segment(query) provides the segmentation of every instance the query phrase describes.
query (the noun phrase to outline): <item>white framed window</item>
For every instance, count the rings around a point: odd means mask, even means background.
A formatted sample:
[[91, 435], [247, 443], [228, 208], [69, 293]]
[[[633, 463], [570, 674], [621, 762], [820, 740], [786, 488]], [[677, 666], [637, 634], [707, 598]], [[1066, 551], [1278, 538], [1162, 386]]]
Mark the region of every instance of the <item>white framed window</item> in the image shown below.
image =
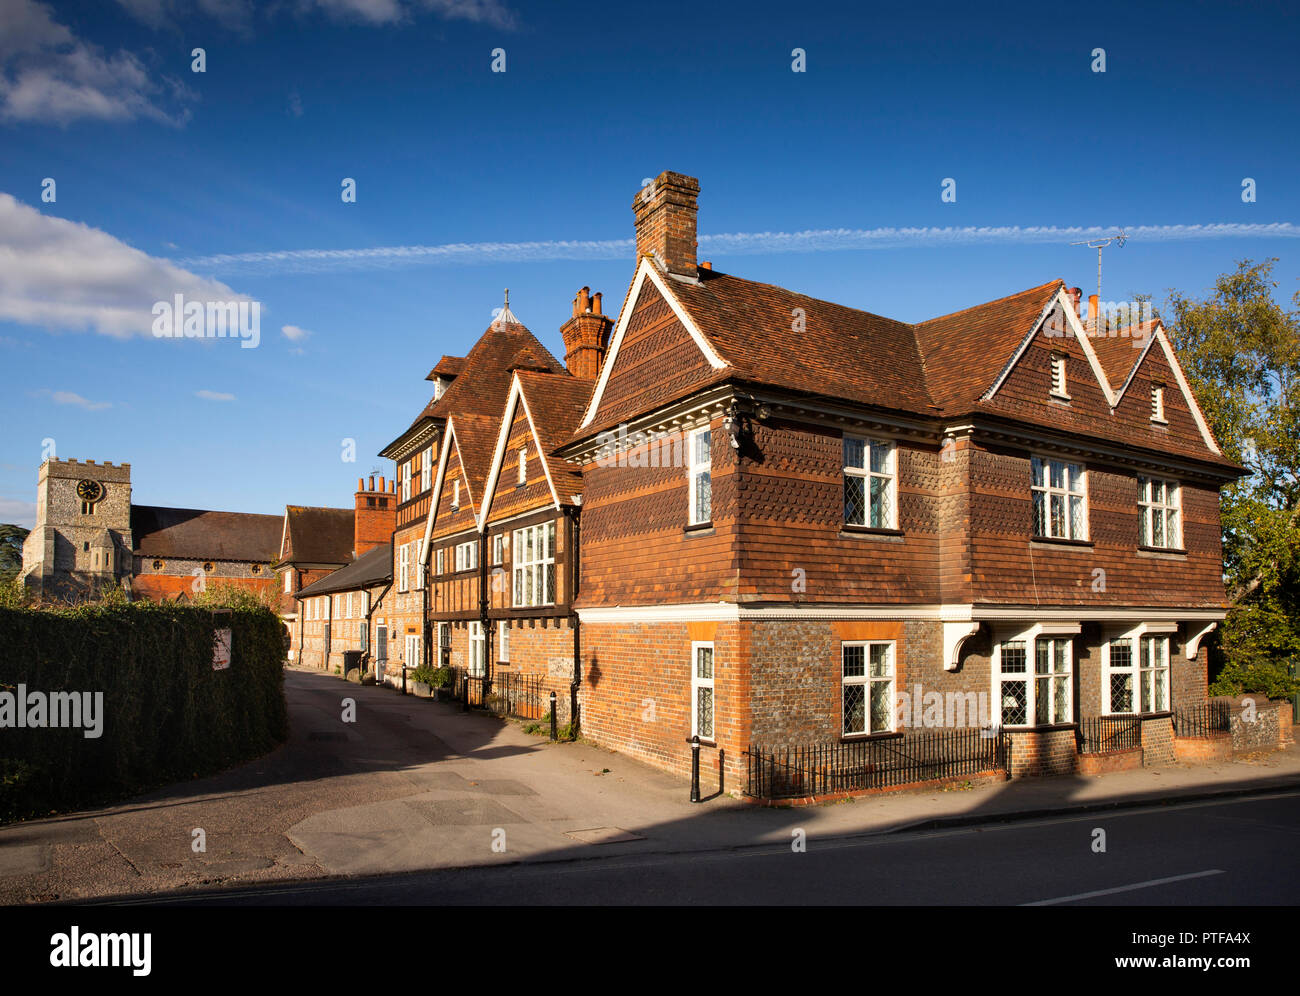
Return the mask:
[[1163, 635], [1143, 635], [1139, 642], [1140, 651], [1138, 680], [1139, 698], [1138, 705], [1141, 712], [1145, 713], [1167, 711], [1170, 707], [1169, 669], [1170, 665], [1169, 638]]
[[407, 634], [405, 638], [405, 665], [409, 668], [419, 668], [421, 661], [421, 637], [417, 634]]
[[458, 509], [460, 505], [460, 480], [456, 479], [453, 483], [453, 489], [451, 501], [451, 508], [454, 510]]
[[284, 577], [284, 592], [289, 594], [292, 590], [292, 570], [286, 570]]
[[478, 545], [476, 541], [469, 541], [455, 545], [454, 551], [455, 571], [469, 570], [478, 566], [477, 559]]
[[352, 592], [346, 592], [345, 603], [346, 612], [344, 618], [353, 618], [353, 601]]
[[513, 531], [514, 548], [512, 561], [513, 579], [513, 605], [518, 606], [534, 606], [554, 604], [556, 592], [555, 557], [555, 520], [533, 526], [519, 528]]
[[437, 623], [438, 643], [439, 648], [450, 649], [451, 645], [451, 627], [449, 623], [443, 622]]
[[423, 589], [425, 585], [424, 572], [421, 568], [419, 562], [419, 549], [420, 541], [416, 540], [410, 544], [411, 550], [410, 557], [411, 571], [413, 575], [413, 587], [417, 590]]
[[422, 493], [428, 491], [431, 485], [433, 454], [432, 445], [424, 450], [421, 459], [421, 482], [420, 489]]
[[401, 466], [401, 500], [404, 502], [409, 500], [411, 495], [411, 461], [406, 461]]
[[369, 614], [369, 591], [358, 592], [359, 614], [363, 617]]
[[1102, 687], [1103, 697], [1102, 714], [1132, 714], [1136, 712], [1135, 691], [1137, 687], [1136, 659], [1133, 650], [1133, 640], [1129, 636], [1109, 640], [1105, 647], [1105, 675]]
[[896, 528], [897, 519], [896, 510], [896, 447], [891, 441], [845, 436], [843, 441], [844, 519], [845, 524], [888, 529]]
[[1033, 722], [1037, 725], [1051, 725], [1072, 722], [1072, 638], [1061, 636], [1039, 636], [1035, 642], [1035, 686]]
[[445, 554], [444, 549], [440, 548], [435, 552], [435, 573], [438, 575], [445, 573]]
[[1164, 412], [1164, 388], [1160, 385], [1154, 385], [1151, 389], [1151, 421], [1156, 422], [1163, 423], [1167, 422]]
[[895, 645], [893, 641], [848, 641], [841, 644], [842, 666], [842, 700], [843, 732], [845, 736], [891, 732], [894, 728], [895, 708]]
[[357, 633], [359, 649], [364, 653], [368, 651], [368, 629], [364, 619], [357, 622]]
[[483, 627], [481, 622], [476, 620], [469, 623], [468, 647], [469, 651], [469, 674], [476, 677], [483, 676], [485, 672], [485, 644]]
[[504, 561], [506, 545], [508, 534], [503, 533], [493, 536], [492, 553], [492, 565], [501, 565]]
[[1053, 353], [1050, 359], [1051, 381], [1050, 395], [1054, 397], [1068, 400], [1069, 396], [1066, 389], [1066, 357], [1062, 354]]
[[497, 661], [505, 663], [509, 663], [509, 646], [510, 624], [508, 620], [501, 620], [498, 622], [497, 645]]
[[398, 557], [399, 561], [398, 572], [398, 592], [404, 592], [408, 590], [409, 544], [401, 544], [398, 548]]
[[1028, 676], [1025, 640], [1008, 640], [1001, 643], [998, 648], [999, 665], [996, 672], [998, 677], [999, 722], [1002, 727], [1013, 727], [1033, 725], [1028, 692]]
[[1156, 478], [1138, 476], [1139, 500], [1139, 544], [1145, 546], [1176, 549], [1182, 548], [1180, 508], [1180, 487], [1177, 482]]
[[1083, 465], [1062, 460], [1033, 456], [1031, 460], [1031, 487], [1033, 507], [1033, 535], [1037, 537], [1084, 540], [1088, 538], [1086, 475]]
[[711, 429], [707, 425], [689, 432], [687, 439], [688, 477], [688, 524], [694, 525], [710, 522], [712, 513], [711, 506], [712, 491], [711, 486]]
[[715, 740], [714, 646], [712, 642], [691, 642], [691, 736], [698, 735], [702, 740], [711, 741]]
[[521, 486], [526, 484], [527, 480], [527, 472], [526, 468], [528, 451], [526, 447], [521, 447], [518, 452], [517, 484]]

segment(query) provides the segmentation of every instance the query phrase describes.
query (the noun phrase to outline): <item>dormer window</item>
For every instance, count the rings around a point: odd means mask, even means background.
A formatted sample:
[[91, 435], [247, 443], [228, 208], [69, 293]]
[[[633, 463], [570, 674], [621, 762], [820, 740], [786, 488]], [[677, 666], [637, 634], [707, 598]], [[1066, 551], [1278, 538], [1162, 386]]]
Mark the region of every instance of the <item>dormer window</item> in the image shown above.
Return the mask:
[[1153, 385], [1151, 389], [1151, 415], [1150, 417], [1152, 422], [1163, 423], [1167, 422], [1164, 412], [1164, 389], [1162, 385]]
[[1050, 362], [1051, 366], [1051, 397], [1068, 400], [1069, 396], [1066, 390], [1066, 379], [1065, 356], [1060, 354], [1052, 354]]

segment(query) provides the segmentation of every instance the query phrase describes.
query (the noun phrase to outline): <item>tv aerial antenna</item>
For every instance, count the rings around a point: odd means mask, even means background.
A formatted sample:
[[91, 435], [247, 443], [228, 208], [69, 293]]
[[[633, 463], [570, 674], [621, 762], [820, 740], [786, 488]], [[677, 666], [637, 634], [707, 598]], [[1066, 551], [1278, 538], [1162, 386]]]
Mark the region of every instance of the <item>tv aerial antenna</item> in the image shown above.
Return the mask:
[[1102, 249], [1114, 244], [1122, 248], [1130, 237], [1122, 229], [1114, 235], [1071, 243], [1072, 246], [1086, 246], [1097, 250], [1097, 293], [1099, 304], [1101, 300], [1102, 274]]

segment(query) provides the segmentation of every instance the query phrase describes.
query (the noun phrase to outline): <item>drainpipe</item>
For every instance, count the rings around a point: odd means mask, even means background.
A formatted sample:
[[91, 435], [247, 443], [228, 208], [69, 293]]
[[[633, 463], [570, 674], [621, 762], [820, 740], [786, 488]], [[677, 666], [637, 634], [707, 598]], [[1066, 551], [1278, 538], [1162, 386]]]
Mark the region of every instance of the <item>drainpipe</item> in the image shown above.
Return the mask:
[[[480, 622], [483, 632], [483, 702], [486, 703], [487, 695], [491, 686], [494, 668], [494, 649], [489, 616], [490, 600], [488, 595], [487, 576], [486, 530], [479, 532], [478, 540], [479, 552], [478, 562], [479, 574], [479, 604]], [[487, 509], [483, 512], [486, 520]]]
[[581, 633], [578, 615], [574, 606], [578, 593], [578, 583], [580, 575], [580, 525], [579, 520], [580, 506], [566, 507], [565, 516], [568, 523], [568, 537], [569, 583], [568, 587], [569, 619], [573, 637], [573, 673], [570, 686], [570, 727], [575, 733], [579, 728], [578, 705], [578, 697], [581, 680]]
[[[367, 642], [369, 645], [373, 645], [371, 640], [372, 624], [374, 614], [380, 607], [383, 600], [392, 587], [392, 581], [390, 580], [376, 599], [370, 602], [369, 609], [366, 616]], [[390, 557], [392, 548], [390, 543]], [[377, 673], [377, 684], [378, 682], [378, 671]]]

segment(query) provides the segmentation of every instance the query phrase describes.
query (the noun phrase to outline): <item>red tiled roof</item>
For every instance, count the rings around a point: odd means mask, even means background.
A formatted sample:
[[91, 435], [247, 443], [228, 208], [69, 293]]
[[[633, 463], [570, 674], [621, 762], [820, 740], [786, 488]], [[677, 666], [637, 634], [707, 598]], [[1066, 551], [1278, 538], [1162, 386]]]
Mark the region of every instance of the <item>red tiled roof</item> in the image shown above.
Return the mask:
[[547, 468], [561, 503], [569, 504], [571, 495], [582, 493], [582, 479], [571, 464], [553, 455], [555, 450], [568, 441], [581, 421], [595, 385], [594, 381], [576, 378], [567, 374], [559, 375], [520, 370], [517, 374], [547, 464]]
[[291, 563], [336, 564], [340, 566], [351, 562], [354, 542], [354, 509], [294, 506], [286, 506], [285, 521], [285, 538], [286, 548], [282, 561]]
[[1155, 318], [1133, 326], [1129, 326], [1111, 335], [1090, 335], [1087, 341], [1094, 350], [1112, 388], [1118, 390], [1123, 386], [1141, 355], [1149, 337], [1159, 323]]
[[466, 358], [447, 355], [444, 355], [427, 376], [425, 380], [431, 380], [439, 376], [450, 378], [454, 378], [462, 372]]
[[1065, 284], [1060, 279], [1004, 297], [914, 325], [916, 339], [924, 359], [924, 371], [938, 414], [959, 414], [972, 410], [979, 397], [992, 385], [1037, 321], [1048, 303]]
[[449, 433], [454, 431], [456, 444], [469, 485], [474, 510], [476, 514], [483, 495], [494, 452], [500, 416], [499, 410], [496, 416], [458, 413], [449, 418]]

